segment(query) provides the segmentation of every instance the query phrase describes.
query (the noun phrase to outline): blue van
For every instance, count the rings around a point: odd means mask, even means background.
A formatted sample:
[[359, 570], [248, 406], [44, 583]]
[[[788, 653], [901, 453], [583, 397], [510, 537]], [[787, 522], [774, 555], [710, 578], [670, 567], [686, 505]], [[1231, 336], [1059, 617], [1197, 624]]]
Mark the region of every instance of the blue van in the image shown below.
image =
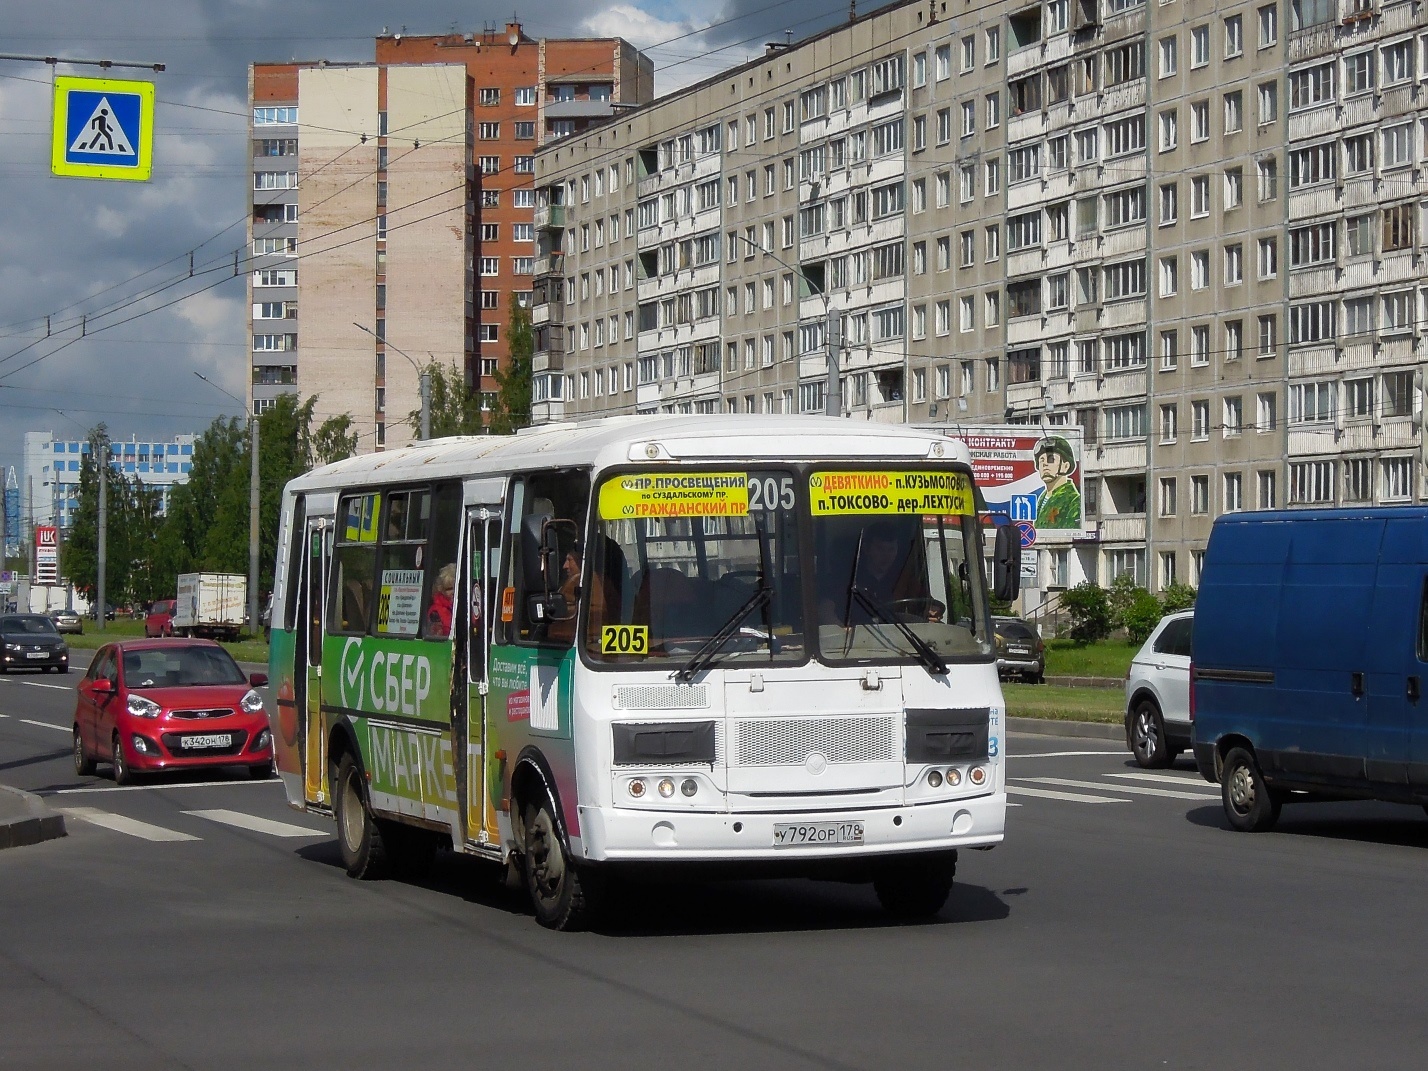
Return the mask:
[[1273, 826], [1285, 801], [1372, 799], [1428, 805], [1428, 703], [1422, 699], [1428, 653], [1428, 506], [1394, 507], [1251, 512], [1224, 515], [1214, 524], [1196, 603], [1191, 670], [1193, 749], [1202, 776], [1221, 785], [1226, 816], [1235, 829], [1260, 832]]

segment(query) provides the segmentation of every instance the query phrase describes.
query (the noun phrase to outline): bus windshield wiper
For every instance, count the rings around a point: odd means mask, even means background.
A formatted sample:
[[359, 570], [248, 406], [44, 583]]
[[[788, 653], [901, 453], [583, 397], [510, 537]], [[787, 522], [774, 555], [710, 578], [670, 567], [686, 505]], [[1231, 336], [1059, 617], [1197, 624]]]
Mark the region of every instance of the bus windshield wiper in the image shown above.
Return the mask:
[[[712, 663], [719, 650], [735, 635], [739, 633], [744, 621], [756, 610], [766, 608], [772, 601], [773, 589], [768, 582], [766, 561], [767, 555], [766, 535], [761, 523], [756, 526], [760, 547], [758, 588], [705, 643], [700, 646], [682, 668], [676, 672], [675, 678], [683, 683], [690, 684], [698, 672]], [[766, 613], [765, 622], [771, 658], [774, 652], [774, 641], [771, 621]]]
[[936, 651], [913, 631], [908, 624], [902, 621], [884, 607], [860, 586], [853, 584], [850, 588], [850, 595], [868, 614], [896, 627], [912, 645], [918, 660], [935, 675], [945, 674], [948, 670], [947, 664]]

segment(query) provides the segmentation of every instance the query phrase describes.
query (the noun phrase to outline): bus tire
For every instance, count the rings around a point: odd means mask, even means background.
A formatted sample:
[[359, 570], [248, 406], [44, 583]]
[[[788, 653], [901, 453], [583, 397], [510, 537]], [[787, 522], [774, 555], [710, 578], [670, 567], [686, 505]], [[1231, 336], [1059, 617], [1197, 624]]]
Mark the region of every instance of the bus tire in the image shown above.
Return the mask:
[[337, 824], [339, 845], [344, 868], [349, 876], [358, 879], [373, 879], [385, 876], [387, 869], [387, 852], [381, 829], [373, 817], [367, 804], [362, 775], [351, 754], [344, 754], [339, 761], [335, 778], [334, 812]]
[[916, 858], [889, 862], [880, 868], [874, 877], [873, 888], [883, 909], [889, 914], [902, 921], [916, 921], [930, 918], [938, 914], [946, 904], [953, 886], [955, 871], [955, 858]]
[[588, 927], [592, 915], [591, 887], [587, 878], [569, 857], [548, 799], [543, 795], [524, 806], [521, 869], [524, 882], [537, 922], [546, 928], [563, 931], [578, 931]]
[[1253, 755], [1248, 749], [1235, 747], [1226, 755], [1221, 774], [1222, 801], [1227, 818], [1233, 829], [1243, 832], [1262, 832], [1271, 829], [1279, 818], [1283, 796], [1271, 790], [1264, 780]]

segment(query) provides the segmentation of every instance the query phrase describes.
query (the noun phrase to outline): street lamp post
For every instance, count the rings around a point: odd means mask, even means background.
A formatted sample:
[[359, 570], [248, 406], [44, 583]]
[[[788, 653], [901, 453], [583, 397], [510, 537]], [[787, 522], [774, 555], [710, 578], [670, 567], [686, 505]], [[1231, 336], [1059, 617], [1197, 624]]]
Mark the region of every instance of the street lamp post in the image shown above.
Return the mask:
[[825, 345], [827, 369], [827, 383], [825, 391], [825, 415], [842, 417], [841, 378], [838, 356], [840, 347], [835, 340], [835, 315], [825, 287], [816, 287], [802, 269], [789, 264], [776, 254], [739, 234], [729, 231], [729, 236], [745, 243], [759, 252], [770, 257], [777, 263], [796, 274], [813, 288], [824, 304], [825, 318]]
[[[249, 552], [247, 618], [250, 634], [256, 635], [258, 627], [259, 539], [260, 519], [259, 426], [257, 417], [249, 413], [248, 419], [250, 433], [249, 530]], [[247, 403], [195, 370], [194, 375], [247, 408]]]
[[429, 371], [423, 371], [407, 353], [394, 345], [382, 335], [354, 321], [353, 326], [370, 335], [376, 340], [405, 358], [413, 368], [419, 378], [419, 384], [421, 405], [420, 416], [420, 439], [425, 442], [431, 438], [431, 376]]

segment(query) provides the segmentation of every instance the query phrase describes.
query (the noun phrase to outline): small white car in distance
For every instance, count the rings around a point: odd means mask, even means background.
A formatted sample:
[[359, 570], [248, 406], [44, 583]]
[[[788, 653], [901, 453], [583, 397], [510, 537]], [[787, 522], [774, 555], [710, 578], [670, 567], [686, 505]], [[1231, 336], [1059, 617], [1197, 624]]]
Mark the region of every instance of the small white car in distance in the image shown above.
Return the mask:
[[1190, 746], [1189, 687], [1193, 609], [1169, 614], [1162, 618], [1133, 659], [1127, 673], [1125, 723], [1127, 744], [1138, 765], [1144, 768], [1168, 767], [1179, 753]]

